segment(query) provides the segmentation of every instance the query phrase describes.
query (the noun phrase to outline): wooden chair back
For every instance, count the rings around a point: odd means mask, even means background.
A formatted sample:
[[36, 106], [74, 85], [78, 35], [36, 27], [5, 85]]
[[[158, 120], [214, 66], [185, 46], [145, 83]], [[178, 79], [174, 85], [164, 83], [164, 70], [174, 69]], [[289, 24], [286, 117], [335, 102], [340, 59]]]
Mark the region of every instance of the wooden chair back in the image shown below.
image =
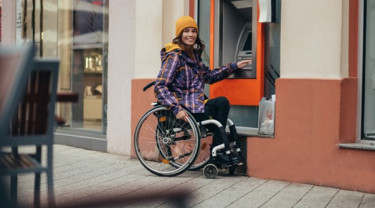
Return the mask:
[[16, 108], [15, 102], [19, 101], [23, 91], [29, 71], [33, 66], [33, 58], [35, 54], [35, 47], [30, 44], [29, 45], [15, 46], [1, 46], [0, 49], [0, 135], [7, 131], [7, 127], [11, 120]]
[[[46, 144], [42, 140], [48, 139], [52, 136], [54, 129], [54, 115], [56, 99], [59, 60], [40, 60], [36, 59], [34, 67], [31, 71], [24, 91], [23, 98], [17, 106], [17, 110], [14, 115], [10, 131], [11, 136], [21, 138], [21, 142], [16, 142], [16, 145], [27, 144], [30, 142], [22, 141], [22, 136], [28, 136], [28, 138], [33, 140], [33, 144]], [[37, 136], [35, 137], [29, 137], [31, 136]]]

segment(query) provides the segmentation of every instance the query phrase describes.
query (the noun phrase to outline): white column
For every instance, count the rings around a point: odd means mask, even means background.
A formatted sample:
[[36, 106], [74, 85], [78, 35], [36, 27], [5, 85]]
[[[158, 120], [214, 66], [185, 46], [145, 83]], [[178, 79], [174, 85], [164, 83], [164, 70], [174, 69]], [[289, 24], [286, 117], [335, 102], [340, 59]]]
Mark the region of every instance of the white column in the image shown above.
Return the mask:
[[138, 1], [130, 0], [123, 0], [121, 1], [111, 1], [109, 5], [109, 33], [108, 78], [108, 108], [107, 139], [108, 143], [107, 148], [108, 152], [129, 155], [131, 146], [130, 134], [131, 130], [130, 116], [131, 102], [131, 81], [135, 74], [135, 31], [136, 17], [135, 8]]
[[136, 0], [136, 26], [135, 30], [136, 34], [135, 43], [136, 44], [135, 51], [135, 78], [151, 78], [156, 77], [160, 67], [160, 57], [159, 53], [162, 46], [162, 30], [163, 26], [162, 17], [162, 8], [163, 0]]
[[328, 79], [337, 79], [341, 78], [341, 67], [346, 67], [341, 61], [343, 51], [347, 46], [341, 44], [347, 44], [343, 40], [347, 38], [342, 33], [344, 29], [343, 12], [348, 9], [344, 6], [348, 1], [336, 0], [316, 0], [312, 1], [302, 0], [290, 0], [282, 2], [281, 21], [281, 63], [281, 78], [305, 78]]

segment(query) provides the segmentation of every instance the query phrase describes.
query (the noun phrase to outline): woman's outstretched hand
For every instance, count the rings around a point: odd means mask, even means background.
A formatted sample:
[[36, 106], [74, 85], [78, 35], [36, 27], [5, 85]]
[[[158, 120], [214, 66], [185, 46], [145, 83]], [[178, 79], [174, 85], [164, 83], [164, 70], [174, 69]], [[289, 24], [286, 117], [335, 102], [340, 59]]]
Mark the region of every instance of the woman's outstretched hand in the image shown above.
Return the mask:
[[242, 68], [251, 63], [253, 61], [251, 60], [242, 60], [238, 62], [237, 63], [238, 68]]

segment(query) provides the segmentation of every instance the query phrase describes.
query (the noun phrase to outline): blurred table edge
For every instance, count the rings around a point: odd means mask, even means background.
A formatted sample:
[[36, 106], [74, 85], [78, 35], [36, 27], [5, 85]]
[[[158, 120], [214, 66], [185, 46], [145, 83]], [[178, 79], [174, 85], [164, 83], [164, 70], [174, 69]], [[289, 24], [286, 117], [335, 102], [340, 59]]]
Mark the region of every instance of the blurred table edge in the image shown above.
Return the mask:
[[78, 102], [78, 93], [70, 92], [58, 92], [57, 94], [57, 98], [56, 102]]

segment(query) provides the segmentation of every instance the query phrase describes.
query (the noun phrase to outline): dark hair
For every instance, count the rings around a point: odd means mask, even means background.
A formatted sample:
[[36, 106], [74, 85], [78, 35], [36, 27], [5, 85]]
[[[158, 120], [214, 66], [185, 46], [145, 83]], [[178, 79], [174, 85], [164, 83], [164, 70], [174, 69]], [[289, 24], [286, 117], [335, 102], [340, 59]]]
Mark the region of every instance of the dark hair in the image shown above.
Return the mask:
[[[205, 49], [205, 45], [204, 42], [200, 39], [198, 33], [197, 36], [194, 46], [193, 44], [193, 49], [196, 54], [197, 52], [200, 56], [202, 54], [204, 49]], [[189, 54], [190, 52], [194, 52], [193, 51], [188, 51], [188, 50], [186, 46], [183, 42], [182, 39], [182, 33], [184, 32], [181, 32], [178, 37], [175, 37], [172, 42], [179, 45], [180, 48]]]

